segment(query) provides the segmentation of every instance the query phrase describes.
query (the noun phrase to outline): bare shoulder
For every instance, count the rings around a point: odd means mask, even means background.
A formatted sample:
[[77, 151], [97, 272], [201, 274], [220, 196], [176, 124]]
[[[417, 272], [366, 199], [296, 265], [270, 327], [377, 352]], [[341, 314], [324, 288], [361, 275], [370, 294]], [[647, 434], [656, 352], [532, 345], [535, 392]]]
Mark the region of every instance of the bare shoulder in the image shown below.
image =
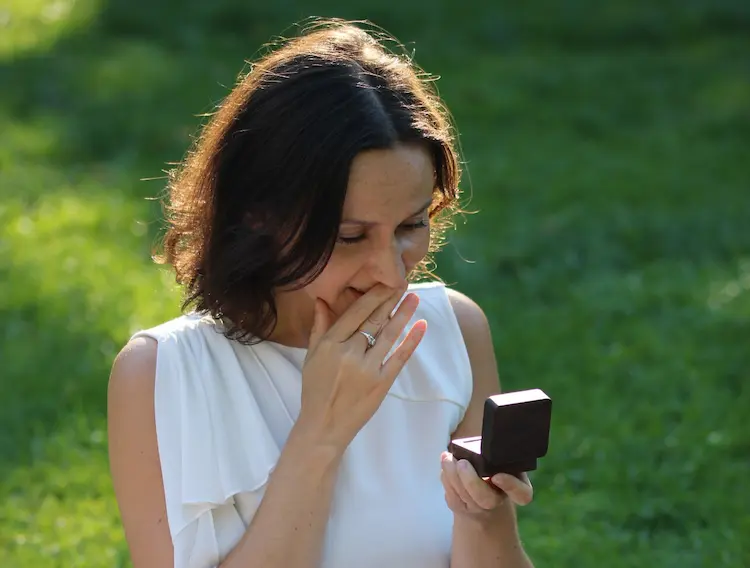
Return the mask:
[[[115, 457], [119, 449], [119, 442], [141, 436], [141, 443], [147, 444], [152, 433], [155, 435], [154, 401], [154, 393], [158, 344], [153, 338], [139, 337], [128, 342], [118, 354], [113, 363], [108, 386], [108, 427], [110, 438], [110, 457]], [[138, 423], [140, 427], [135, 428], [131, 425]]]
[[153, 338], [141, 336], [133, 339], [126, 344], [118, 354], [114, 361], [110, 378], [110, 388], [121, 389], [125, 388], [132, 389], [147, 388], [149, 382], [153, 385], [155, 375], [157, 352], [158, 348], [157, 343]]
[[488, 341], [491, 343], [489, 322], [482, 308], [473, 300], [463, 293], [453, 289], [446, 287], [446, 292], [454, 312], [468, 348], [475, 343], [484, 344]]
[[481, 428], [483, 415], [484, 401], [490, 396], [500, 392], [499, 380], [493, 343], [488, 318], [479, 305], [473, 300], [464, 294], [456, 290], [446, 288], [447, 295], [455, 313], [465, 344], [471, 368], [473, 389], [471, 399], [463, 420], [452, 437], [467, 437], [481, 434]]
[[154, 409], [154, 389], [156, 377], [157, 342], [150, 338], [139, 337], [132, 340], [120, 351], [113, 364], [108, 387], [108, 429], [110, 468], [115, 492], [133, 563], [136, 568], [142, 566], [171, 565], [173, 561], [172, 543], [166, 520], [166, 508], [157, 439]]

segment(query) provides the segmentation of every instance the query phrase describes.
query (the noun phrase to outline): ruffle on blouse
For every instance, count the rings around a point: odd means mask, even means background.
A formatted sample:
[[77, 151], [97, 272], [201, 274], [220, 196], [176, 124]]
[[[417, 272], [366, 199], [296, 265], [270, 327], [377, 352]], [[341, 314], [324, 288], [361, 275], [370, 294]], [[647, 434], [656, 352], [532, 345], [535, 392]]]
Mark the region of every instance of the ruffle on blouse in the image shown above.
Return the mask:
[[[175, 551], [175, 567], [210, 566], [220, 561], [214, 526], [217, 519], [207, 513], [224, 505], [233, 505], [236, 494], [259, 491], [266, 483], [280, 456], [280, 448], [271, 433], [232, 347], [212, 326], [200, 322], [200, 316], [185, 316], [179, 333], [174, 332], [175, 324], [171, 322], [137, 335], [147, 335], [158, 341], [155, 399], [156, 430], [163, 477], [168, 521]], [[224, 510], [221, 515], [222, 531], [241, 535], [246, 527], [236, 511]], [[211, 560], [194, 558], [190, 550], [210, 551]], [[259, 365], [258, 376], [262, 376], [264, 369]]]
[[[238, 540], [247, 528], [234, 506], [236, 495], [243, 493], [262, 492], [280, 456], [281, 448], [263, 417], [273, 415], [289, 421], [290, 429], [294, 421], [278, 398], [279, 408], [268, 409], [270, 391], [275, 393], [267, 369], [273, 369], [274, 373], [300, 373], [276, 349], [264, 343], [251, 347], [239, 346], [223, 337], [216, 322], [192, 313], [138, 334], [158, 340], [155, 394], [155, 416], [169, 527], [174, 546], [176, 568], [204, 568], [219, 564], [221, 547], [217, 538]], [[448, 400], [459, 407], [453, 427], [457, 427], [464, 415], [471, 396], [470, 366], [455, 316], [441, 285], [425, 284], [410, 287], [420, 295], [420, 305], [410, 324], [421, 318], [428, 320], [428, 330], [419, 348], [390, 390], [389, 395], [408, 400]], [[251, 356], [241, 364], [235, 352], [237, 348], [250, 350]], [[434, 357], [446, 351], [457, 355], [449, 357]], [[258, 399], [265, 401], [263, 410], [258, 403]], [[439, 380], [447, 376], [457, 380]], [[436, 324], [430, 329], [430, 319]]]

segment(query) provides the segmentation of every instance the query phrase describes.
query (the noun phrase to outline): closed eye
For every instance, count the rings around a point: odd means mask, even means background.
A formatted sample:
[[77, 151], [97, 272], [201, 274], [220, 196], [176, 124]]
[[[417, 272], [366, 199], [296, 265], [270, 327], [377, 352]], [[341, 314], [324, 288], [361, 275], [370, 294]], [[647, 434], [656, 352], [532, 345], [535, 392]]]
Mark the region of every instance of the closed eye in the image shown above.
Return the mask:
[[[337, 242], [342, 244], [349, 245], [357, 243], [363, 241], [366, 237], [365, 233], [357, 236], [349, 237], [345, 237], [341, 236], [337, 237]], [[400, 230], [411, 231], [417, 230], [428, 227], [428, 222], [423, 220], [415, 223], [404, 224], [399, 227]]]

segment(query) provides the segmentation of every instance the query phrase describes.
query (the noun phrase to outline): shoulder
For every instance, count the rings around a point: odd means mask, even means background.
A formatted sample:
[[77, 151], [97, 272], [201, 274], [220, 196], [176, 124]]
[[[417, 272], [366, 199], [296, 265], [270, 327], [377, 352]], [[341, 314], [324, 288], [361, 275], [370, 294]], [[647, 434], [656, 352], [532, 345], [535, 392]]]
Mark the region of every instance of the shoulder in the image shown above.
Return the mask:
[[207, 330], [222, 330], [221, 323], [207, 315], [203, 315], [194, 313], [189, 313], [172, 319], [150, 328], [139, 331], [132, 336], [128, 346], [135, 339], [143, 337], [148, 338], [153, 338], [159, 344], [169, 340], [188, 340], [193, 337], [197, 336], [206, 335]]
[[[492, 347], [489, 322], [482, 308], [473, 300], [462, 292], [449, 287], [438, 281], [433, 281], [410, 285], [409, 290], [418, 294], [421, 300], [420, 307], [429, 321], [430, 311], [445, 317], [445, 309], [453, 315], [463, 337], [467, 349], [471, 358], [473, 352], [485, 350]], [[448, 301], [446, 306], [446, 297]]]
[[161, 339], [158, 335], [147, 334], [139, 332], [130, 339], [120, 351], [114, 359], [111, 370], [108, 390], [110, 404], [117, 401], [123, 397], [130, 397], [137, 396], [153, 401], [153, 394], [156, 374], [157, 356]]
[[436, 306], [444, 305], [446, 295], [460, 326], [463, 331], [473, 331], [487, 326], [487, 319], [479, 305], [466, 295], [438, 281], [430, 281], [410, 285], [408, 290], [418, 294], [421, 300]]
[[463, 419], [453, 437], [465, 437], [479, 435], [481, 431], [484, 403], [488, 397], [500, 392], [500, 388], [493, 342], [488, 319], [479, 305], [473, 300], [461, 292], [446, 287], [446, 293], [455, 314], [466, 348], [472, 373], [472, 394], [469, 406]]
[[156, 339], [140, 336], [130, 340], [117, 355], [113, 363], [108, 386], [108, 426], [110, 437], [111, 451], [117, 450], [117, 445], [112, 448], [112, 442], [141, 437], [141, 443], [149, 444], [151, 437], [155, 439], [154, 394], [158, 345]]
[[117, 355], [113, 363], [110, 376], [108, 392], [110, 405], [124, 402], [124, 399], [131, 399], [136, 398], [153, 400], [153, 390], [155, 378], [158, 344], [155, 338], [144, 336], [138, 336], [130, 340]]
[[108, 410], [107, 417], [110, 447], [110, 458], [115, 464], [123, 451], [134, 446], [151, 449], [156, 444], [156, 433], [154, 411], [154, 393], [158, 344], [154, 338], [140, 336], [130, 340], [117, 355], [113, 363], [108, 386]]
[[139, 336], [130, 340], [117, 355], [112, 366], [108, 391], [108, 438], [110, 467], [114, 490], [134, 565], [173, 565], [170, 535], [166, 521], [166, 508], [157, 439], [154, 411], [154, 393], [157, 353], [157, 340], [150, 337]]
[[496, 363], [493, 343], [489, 321], [481, 307], [473, 300], [459, 291], [446, 287], [446, 292], [460, 328], [469, 358], [475, 385], [481, 381], [485, 383], [490, 382], [494, 388], [497, 376], [495, 368]]
[[113, 373], [118, 376], [131, 374], [135, 371], [148, 370], [154, 368], [156, 362], [158, 343], [156, 339], [152, 337], [139, 335], [130, 339], [117, 355], [113, 363]]
[[[153, 411], [154, 393], [158, 366], [168, 365], [168, 360], [182, 357], [187, 352], [200, 352], [199, 346], [215, 335], [216, 322], [208, 317], [193, 314], [187, 314], [135, 333], [117, 355], [113, 363], [109, 383], [109, 404], [128, 405], [143, 405]], [[210, 327], [213, 333], [208, 333]]]
[[463, 293], [451, 288], [446, 287], [445, 290], [448, 298], [464, 337], [473, 340], [479, 340], [489, 333], [489, 322], [482, 308], [473, 300]]

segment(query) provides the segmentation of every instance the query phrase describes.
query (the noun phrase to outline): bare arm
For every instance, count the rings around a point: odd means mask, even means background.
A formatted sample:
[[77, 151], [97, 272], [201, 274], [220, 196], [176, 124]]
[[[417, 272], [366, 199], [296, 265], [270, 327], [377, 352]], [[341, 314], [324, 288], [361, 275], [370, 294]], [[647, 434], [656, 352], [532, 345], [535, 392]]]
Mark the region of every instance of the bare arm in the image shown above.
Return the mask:
[[341, 456], [337, 450], [321, 445], [312, 434], [305, 433], [304, 425], [300, 427], [298, 422], [285, 446], [257, 512], [244, 536], [222, 564], [222, 568], [286, 567], [303, 568], [320, 566], [323, 538], [327, 523], [336, 475]]
[[157, 448], [154, 412], [154, 385], [157, 345], [153, 339], [137, 338], [124, 347], [115, 360], [110, 378], [108, 393], [108, 427], [110, 467], [115, 491], [133, 564], [137, 568], [148, 566], [170, 568], [174, 566], [171, 538], [168, 526], [160, 463]]
[[[174, 563], [171, 537], [168, 529], [161, 471], [157, 447], [153, 400], [157, 345], [155, 341], [145, 338], [137, 338], [127, 345], [116, 359], [110, 379], [109, 394], [109, 435], [111, 468], [115, 490], [134, 567], [172, 567]], [[285, 567], [304, 568], [318, 566], [340, 454], [338, 450], [318, 444], [312, 429], [306, 429], [303, 424], [294, 428], [271, 478], [260, 506], [244, 536], [222, 564], [222, 568]]]
[[[505, 498], [491, 516], [473, 518], [468, 515], [454, 515], [453, 543], [450, 568], [532, 568], [532, 564], [522, 546], [518, 532], [514, 505], [511, 499]], [[485, 399], [501, 391], [490, 329], [486, 317], [480, 307], [466, 296], [454, 290], [448, 289], [449, 297], [459, 324], [469, 356], [474, 384], [472, 398], [464, 418], [451, 438], [457, 438], [481, 435]]]

